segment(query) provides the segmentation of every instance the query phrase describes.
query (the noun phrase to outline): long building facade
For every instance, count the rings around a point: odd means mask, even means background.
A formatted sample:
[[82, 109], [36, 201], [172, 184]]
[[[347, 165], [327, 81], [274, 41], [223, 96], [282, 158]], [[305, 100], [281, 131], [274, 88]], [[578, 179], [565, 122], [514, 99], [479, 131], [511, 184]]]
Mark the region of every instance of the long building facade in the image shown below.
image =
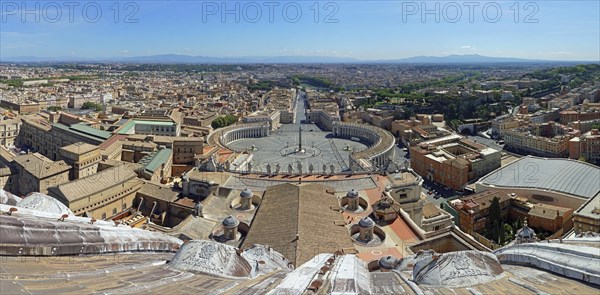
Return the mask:
[[98, 219], [105, 219], [118, 213], [132, 206], [136, 193], [142, 185], [142, 181], [137, 178], [137, 174], [125, 166], [117, 166], [71, 182], [52, 187], [48, 190], [48, 194], [62, 202], [68, 207], [77, 215], [91, 217]]

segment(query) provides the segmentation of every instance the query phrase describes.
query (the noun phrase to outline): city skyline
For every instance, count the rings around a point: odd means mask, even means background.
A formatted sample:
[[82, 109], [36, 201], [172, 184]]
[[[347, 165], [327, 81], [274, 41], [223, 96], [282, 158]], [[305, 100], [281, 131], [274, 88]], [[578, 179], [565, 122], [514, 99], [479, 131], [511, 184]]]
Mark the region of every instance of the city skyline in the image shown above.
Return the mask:
[[165, 2], [161, 1], [139, 2], [45, 2], [3, 2], [1, 8], [0, 59], [23, 56], [44, 57], [66, 57], [94, 59], [121, 58], [170, 54], [217, 57], [296, 56], [347, 58], [361, 61], [398, 59], [418, 56], [477, 55], [542, 60], [579, 61], [600, 61], [600, 30], [597, 24], [600, 17], [600, 4], [594, 1], [496, 2], [491, 1], [471, 2], [430, 1], [412, 2], [381, 1], [368, 3], [352, 1], [312, 2], [302, 1], [276, 2], [194, 1]]

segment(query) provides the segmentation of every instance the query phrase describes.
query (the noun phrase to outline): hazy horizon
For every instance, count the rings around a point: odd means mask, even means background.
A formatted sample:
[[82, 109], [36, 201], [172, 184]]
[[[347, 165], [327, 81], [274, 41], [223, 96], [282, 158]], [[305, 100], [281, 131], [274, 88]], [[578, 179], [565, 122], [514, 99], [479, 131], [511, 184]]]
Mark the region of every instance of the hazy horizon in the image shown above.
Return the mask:
[[3, 1], [0, 6], [0, 59], [27, 56], [48, 58], [71, 57], [90, 59], [147, 56], [170, 54], [227, 58], [292, 56], [350, 58], [358, 60], [391, 60], [418, 56], [479, 55], [485, 56], [558, 61], [600, 61], [600, 4], [596, 1], [548, 1], [540, 2], [466, 1], [341, 1], [319, 2], [295, 1], [278, 2], [260, 1], [147, 1], [115, 2], [93, 1], [71, 2]]

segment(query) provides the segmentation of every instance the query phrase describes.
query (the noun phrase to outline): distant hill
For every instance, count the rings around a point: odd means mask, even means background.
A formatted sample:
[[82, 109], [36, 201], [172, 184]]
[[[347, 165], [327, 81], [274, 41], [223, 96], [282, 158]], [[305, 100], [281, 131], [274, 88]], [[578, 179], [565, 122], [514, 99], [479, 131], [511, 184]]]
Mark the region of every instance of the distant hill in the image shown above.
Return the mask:
[[454, 55], [442, 56], [418, 56], [400, 59], [390, 60], [380, 60], [375, 62], [386, 63], [430, 63], [437, 64], [460, 63], [466, 64], [473, 63], [516, 63], [539, 62], [549, 62], [543, 60], [527, 59], [504, 57], [494, 57], [484, 56], [476, 54], [464, 55], [460, 55], [452, 54]]
[[223, 63], [227, 64], [248, 63], [341, 63], [358, 62], [358, 60], [350, 58], [343, 58], [323, 56], [286, 56], [264, 57], [226, 57], [222, 58], [218, 57], [196, 56], [167, 54], [165, 55], [139, 56], [135, 57], [114, 58], [109, 60], [128, 63], [176, 63], [199, 64], [216, 64]]
[[40, 57], [30, 56], [8, 57], [1, 57], [0, 62], [16, 62], [20, 63], [33, 62], [37, 63], [46, 62], [78, 62], [137, 63], [180, 64], [238, 64], [261, 63], [270, 64], [279, 63], [284, 64], [307, 63], [342, 63], [371, 64], [469, 64], [492, 63], [576, 63], [575, 61], [571, 62], [551, 61], [503, 57], [492, 57], [475, 54], [467, 55], [429, 56], [418, 56], [398, 59], [378, 60], [361, 60], [353, 58], [325, 56], [254, 56], [232, 57], [218, 57], [198, 56], [171, 54], [156, 55], [125, 57], [95, 58], [97, 59], [68, 56], [58, 57]]

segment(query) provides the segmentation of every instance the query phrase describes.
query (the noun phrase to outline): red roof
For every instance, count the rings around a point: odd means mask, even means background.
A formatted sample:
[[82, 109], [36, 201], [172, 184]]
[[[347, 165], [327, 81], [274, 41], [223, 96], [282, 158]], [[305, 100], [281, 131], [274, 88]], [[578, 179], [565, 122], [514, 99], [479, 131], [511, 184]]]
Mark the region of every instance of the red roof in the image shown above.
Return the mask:
[[104, 150], [106, 149], [116, 142], [120, 140], [124, 140], [127, 139], [128, 135], [122, 134], [116, 134], [112, 136], [107, 140], [98, 146], [100, 150]]

